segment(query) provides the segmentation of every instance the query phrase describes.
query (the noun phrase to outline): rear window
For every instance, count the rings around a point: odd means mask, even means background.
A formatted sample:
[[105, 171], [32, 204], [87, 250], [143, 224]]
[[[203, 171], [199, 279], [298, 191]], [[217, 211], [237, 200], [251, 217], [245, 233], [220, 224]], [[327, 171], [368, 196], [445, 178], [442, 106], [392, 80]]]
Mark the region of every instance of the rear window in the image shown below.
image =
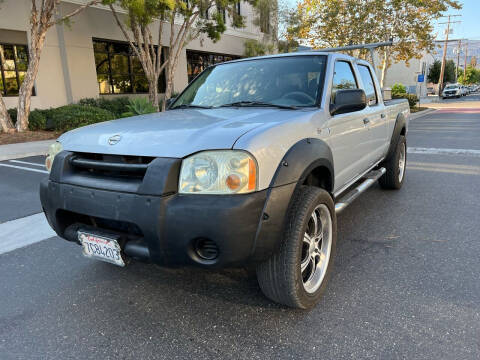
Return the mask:
[[363, 84], [366, 95], [367, 101], [370, 106], [375, 105], [379, 102], [378, 101], [375, 87], [373, 78], [369, 68], [365, 65], [359, 65], [358, 67], [361, 79], [362, 79]]

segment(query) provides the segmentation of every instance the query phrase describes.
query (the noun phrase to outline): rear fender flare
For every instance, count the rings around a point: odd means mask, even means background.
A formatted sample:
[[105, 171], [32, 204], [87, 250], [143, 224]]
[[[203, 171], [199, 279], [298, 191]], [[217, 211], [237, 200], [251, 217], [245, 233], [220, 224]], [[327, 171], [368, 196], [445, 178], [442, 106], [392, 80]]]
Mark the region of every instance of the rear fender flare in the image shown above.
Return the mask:
[[406, 128], [407, 124], [406, 119], [402, 112], [397, 115], [397, 116], [394, 129], [391, 138], [389, 148], [387, 154], [386, 159], [389, 159], [394, 153], [403, 128], [407, 129]]

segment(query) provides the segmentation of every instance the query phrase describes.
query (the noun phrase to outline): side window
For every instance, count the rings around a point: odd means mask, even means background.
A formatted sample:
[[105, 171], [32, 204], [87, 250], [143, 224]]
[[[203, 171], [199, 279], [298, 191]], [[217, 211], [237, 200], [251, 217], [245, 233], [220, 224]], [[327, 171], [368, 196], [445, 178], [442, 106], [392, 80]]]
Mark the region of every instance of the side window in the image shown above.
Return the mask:
[[362, 81], [364, 85], [364, 90], [366, 94], [367, 102], [370, 106], [375, 105], [379, 102], [378, 101], [375, 87], [371, 72], [368, 66], [362, 65], [358, 65], [359, 72], [362, 79]]
[[337, 90], [346, 89], [354, 89], [358, 88], [358, 85], [352, 69], [351, 64], [345, 61], [337, 61], [335, 64], [334, 71], [332, 87], [331, 100], [333, 104], [335, 96]]

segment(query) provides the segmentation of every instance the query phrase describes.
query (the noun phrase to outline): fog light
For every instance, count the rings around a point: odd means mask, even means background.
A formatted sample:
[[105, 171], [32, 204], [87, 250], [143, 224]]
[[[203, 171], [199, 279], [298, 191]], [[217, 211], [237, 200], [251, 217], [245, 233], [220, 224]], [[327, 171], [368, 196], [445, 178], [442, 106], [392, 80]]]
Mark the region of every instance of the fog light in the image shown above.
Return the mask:
[[217, 244], [213, 241], [209, 239], [202, 238], [196, 240], [194, 245], [194, 249], [195, 253], [200, 259], [204, 260], [211, 261], [215, 260], [218, 256], [219, 254], [219, 250]]

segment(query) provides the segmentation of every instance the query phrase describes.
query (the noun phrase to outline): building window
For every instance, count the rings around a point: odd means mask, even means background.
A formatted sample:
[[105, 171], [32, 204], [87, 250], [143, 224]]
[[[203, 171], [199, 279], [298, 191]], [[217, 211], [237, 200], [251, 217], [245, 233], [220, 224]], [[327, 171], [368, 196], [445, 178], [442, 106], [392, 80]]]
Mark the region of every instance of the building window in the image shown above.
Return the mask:
[[[140, 62], [128, 43], [93, 39], [93, 45], [97, 76], [97, 81], [100, 94], [120, 94], [143, 93], [148, 93], [148, 81]], [[162, 94], [165, 90], [165, 76], [163, 71], [159, 78], [158, 87], [158, 91]], [[164, 61], [166, 47], [162, 52], [162, 61]]]
[[235, 6], [237, 15], [241, 15], [241, 5], [240, 1], [238, 1]]
[[[26, 74], [28, 66], [28, 49], [26, 45], [4, 44], [0, 44], [0, 91], [3, 96], [18, 96], [20, 86]], [[32, 95], [35, 95], [35, 89], [33, 89]]]
[[187, 65], [188, 81], [189, 83], [200, 73], [205, 69], [210, 66], [215, 64], [240, 58], [239, 56], [211, 53], [202, 52], [187, 50], [186, 54], [187, 58]]

